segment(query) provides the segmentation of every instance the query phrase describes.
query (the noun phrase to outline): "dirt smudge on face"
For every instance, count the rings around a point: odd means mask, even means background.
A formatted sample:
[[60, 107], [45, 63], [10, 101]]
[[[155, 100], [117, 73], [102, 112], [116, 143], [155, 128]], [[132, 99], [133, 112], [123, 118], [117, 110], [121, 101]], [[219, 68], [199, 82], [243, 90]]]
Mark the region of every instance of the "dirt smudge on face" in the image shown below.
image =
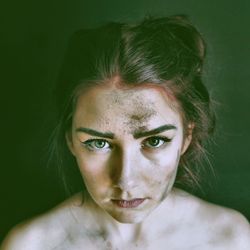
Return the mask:
[[173, 172], [172, 172], [170, 176], [168, 175], [167, 177], [170, 181], [166, 187], [162, 195], [161, 200], [162, 201], [167, 197], [174, 184], [178, 168], [179, 160], [180, 160], [181, 150], [179, 149], [178, 148], [177, 155], [175, 163], [175, 169], [177, 169]]
[[124, 91], [114, 89], [104, 97], [110, 100], [107, 108], [112, 114], [115, 106], [119, 106], [120, 112], [116, 115], [123, 119], [124, 128], [130, 132], [130, 133], [135, 131], [139, 129], [139, 127], [145, 126], [152, 116], [156, 114], [155, 106], [155, 102], [146, 102], [142, 100], [141, 95], [137, 91], [132, 89]]
[[150, 112], [145, 110], [140, 113], [128, 114], [126, 119], [124, 123], [124, 126], [128, 128], [132, 133], [136, 131], [146, 130], [147, 128], [146, 124], [147, 124], [148, 121], [153, 114], [153, 112]]
[[147, 103], [140, 101], [139, 96], [135, 96], [135, 99], [128, 104], [130, 106], [128, 110], [125, 114], [125, 121], [124, 125], [130, 129], [132, 131], [138, 130], [142, 127], [145, 126], [150, 119], [150, 118], [156, 114], [156, 112], [154, 108], [154, 103]]

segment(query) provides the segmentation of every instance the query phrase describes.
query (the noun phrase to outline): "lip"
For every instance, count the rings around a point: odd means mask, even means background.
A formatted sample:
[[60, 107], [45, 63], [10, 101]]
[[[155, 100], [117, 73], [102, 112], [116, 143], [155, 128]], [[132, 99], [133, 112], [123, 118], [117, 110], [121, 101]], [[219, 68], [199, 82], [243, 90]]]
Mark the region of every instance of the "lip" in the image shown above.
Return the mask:
[[116, 199], [112, 199], [112, 202], [119, 207], [124, 208], [135, 208], [139, 206], [141, 204], [147, 199], [144, 198], [139, 198], [135, 199], [129, 200]]

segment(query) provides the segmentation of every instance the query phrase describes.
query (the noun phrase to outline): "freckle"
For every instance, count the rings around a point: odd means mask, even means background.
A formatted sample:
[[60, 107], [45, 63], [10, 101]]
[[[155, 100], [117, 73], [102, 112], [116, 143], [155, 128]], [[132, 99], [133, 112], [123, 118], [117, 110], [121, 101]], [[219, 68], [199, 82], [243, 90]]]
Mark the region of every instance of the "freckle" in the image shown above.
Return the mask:
[[106, 126], [110, 125], [110, 121], [106, 120], [105, 121], [105, 125], [108, 125]]
[[225, 237], [230, 239], [231, 237], [232, 239], [233, 234], [233, 230], [230, 228], [225, 228], [223, 232], [223, 233]]
[[112, 250], [112, 245], [110, 241], [107, 241], [106, 245], [108, 250]]
[[146, 118], [144, 117], [146, 116], [135, 115], [131, 115], [130, 118], [131, 120], [140, 121]]

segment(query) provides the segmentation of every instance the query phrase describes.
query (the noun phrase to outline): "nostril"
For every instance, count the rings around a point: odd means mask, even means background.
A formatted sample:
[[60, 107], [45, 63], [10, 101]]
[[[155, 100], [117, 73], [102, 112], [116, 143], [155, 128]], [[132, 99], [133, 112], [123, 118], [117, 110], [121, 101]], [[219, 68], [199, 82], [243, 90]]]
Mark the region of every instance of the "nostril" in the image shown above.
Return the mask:
[[120, 179], [115, 185], [115, 187], [117, 187], [122, 190], [124, 191], [128, 191], [134, 188], [135, 186], [135, 182], [133, 180], [129, 179]]

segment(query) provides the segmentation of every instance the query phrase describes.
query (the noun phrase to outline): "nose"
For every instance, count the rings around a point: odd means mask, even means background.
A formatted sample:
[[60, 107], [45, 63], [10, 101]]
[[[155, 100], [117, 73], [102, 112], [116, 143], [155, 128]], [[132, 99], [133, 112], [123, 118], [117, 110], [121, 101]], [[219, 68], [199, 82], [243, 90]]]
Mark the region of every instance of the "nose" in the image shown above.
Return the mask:
[[124, 191], [128, 191], [132, 189], [136, 186], [137, 180], [136, 182], [137, 176], [136, 170], [137, 168], [136, 153], [135, 151], [134, 153], [132, 148], [127, 148], [129, 149], [118, 149], [114, 156], [111, 168], [111, 176], [114, 187], [115, 187], [119, 188]]

